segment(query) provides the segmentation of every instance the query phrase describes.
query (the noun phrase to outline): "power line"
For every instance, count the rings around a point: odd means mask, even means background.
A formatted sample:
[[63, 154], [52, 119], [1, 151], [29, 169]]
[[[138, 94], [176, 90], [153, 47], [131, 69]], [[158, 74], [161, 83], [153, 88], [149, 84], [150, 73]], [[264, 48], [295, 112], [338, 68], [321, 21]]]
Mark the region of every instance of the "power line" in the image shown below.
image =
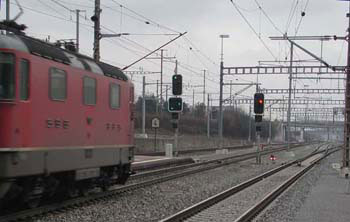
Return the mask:
[[[69, 19], [68, 19], [54, 15], [40, 11], [23, 5], [21, 5], [21, 7], [30, 11], [40, 14], [50, 17], [58, 19], [64, 21], [72, 23], [76, 24], [75, 23], [75, 22]], [[78, 23], [84, 26], [91, 27], [90, 25], [82, 23]], [[14, 6], [14, 3], [10, 3], [13, 4]]]
[[267, 45], [259, 35], [247, 19], [237, 6], [236, 3], [233, 2], [233, 0], [230, 0], [230, 1], [235, 8], [247, 24], [257, 37], [259, 40], [268, 51], [272, 57], [276, 60], [277, 60], [277, 58], [270, 49]]
[[[296, 10], [299, 2], [299, 0], [294, 0], [294, 1], [291, 8], [288, 18], [287, 22], [286, 27], [285, 33], [287, 33], [290, 26], [291, 22], [292, 21]], [[295, 3], [295, 7], [294, 5]]]
[[277, 31], [281, 34], [283, 35], [284, 34], [275, 24], [265, 11], [262, 7], [257, 0], [254, 0], [256, 4], [261, 11], [268, 20], [272, 25], [276, 31]]
[[37, 1], [46, 7], [57, 13], [59, 15], [64, 16], [62, 17], [66, 16], [64, 15], [59, 11], [49, 5], [41, 0], [39, 0]]
[[182, 33], [178, 31], [177, 31], [166, 26], [160, 24], [140, 14], [133, 10], [126, 7], [120, 3], [115, 0], [110, 0], [121, 7], [125, 8], [126, 9], [132, 13], [144, 19], [150, 23], [152, 23], [158, 27], [169, 30], [170, 31], [174, 32], [178, 34]]
[[66, 1], [60, 0], [61, 4], [62, 3], [68, 4], [74, 6], [87, 8], [94, 9], [94, 6], [90, 6], [76, 3], [74, 3]]
[[67, 7], [63, 4], [62, 4], [59, 2], [55, 0], [51, 0], [51, 1], [60, 6], [64, 8], [69, 11], [73, 11]]
[[304, 14], [302, 14], [298, 24], [295, 32], [295, 36], [296, 36], [298, 32], [302, 22], [305, 15], [305, 12], [308, 6], [309, 2], [309, 0], [307, 0], [306, 4], [303, 11], [301, 12]]
[[[51, 14], [44, 13], [41, 11], [40, 11], [26, 7], [27, 9], [35, 12], [44, 15], [56, 18], [61, 20], [66, 21], [73, 23], [75, 23], [74, 22], [70, 20], [63, 17], [55, 16]], [[135, 54], [139, 54], [142, 52], [138, 52], [127, 47], [119, 43], [118, 41], [114, 40], [109, 41], [107, 40], [109, 42], [113, 44], [114, 45], [118, 44], [117, 45]], [[150, 50], [145, 47], [141, 45], [136, 42], [129, 39], [124, 38], [123, 40], [121, 40], [125, 43], [128, 41], [135, 45], [137, 45], [145, 50]], [[70, 12], [72, 11], [70, 8], [63, 4], [56, 1], [57, 0], [52, 0], [52, 2], [56, 4]], [[200, 74], [192, 69], [185, 67], [185, 63], [183, 66], [185, 70], [200, 75]], [[112, 32], [115, 33], [112, 29], [106, 28], [108, 27], [103, 26], [102, 28], [104, 29]], [[209, 81], [215, 82], [214, 80], [207, 78]], [[91, 27], [91, 26], [87, 24], [82, 24], [86, 26]], [[89, 32], [91, 32], [91, 31], [89, 28]], [[154, 64], [154, 63], [149, 61], [149, 62]], [[125, 41], [123, 41], [125, 39], [127, 40]], [[199, 51], [197, 48], [196, 49]]]

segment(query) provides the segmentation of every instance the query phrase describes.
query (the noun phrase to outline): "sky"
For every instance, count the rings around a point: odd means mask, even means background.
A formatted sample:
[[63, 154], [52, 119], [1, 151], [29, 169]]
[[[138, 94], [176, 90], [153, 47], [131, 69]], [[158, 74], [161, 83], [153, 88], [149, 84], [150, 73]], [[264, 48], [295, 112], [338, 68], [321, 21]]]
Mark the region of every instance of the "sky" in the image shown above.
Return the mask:
[[[164, 83], [170, 83], [175, 67], [175, 59], [179, 62], [178, 72], [183, 75], [184, 83], [184, 100], [192, 106], [193, 100], [193, 91], [195, 95], [195, 103], [203, 102], [203, 70], [206, 70], [206, 93], [210, 93], [214, 105], [218, 105], [219, 81], [219, 72], [221, 41], [218, 35], [225, 34], [231, 36], [223, 41], [225, 67], [244, 66], [255, 66], [260, 64], [285, 65], [282, 60], [288, 60], [289, 52], [289, 45], [283, 41], [271, 41], [269, 36], [280, 36], [285, 33], [289, 35], [307, 36], [330, 35], [345, 36], [348, 22], [346, 15], [349, 3], [333, 0], [232, 0], [178, 0], [174, 1], [166, 0], [101, 0], [102, 15], [101, 13], [102, 34], [129, 33], [129, 35], [115, 38], [102, 38], [101, 43], [101, 60], [122, 68], [176, 37], [180, 33], [188, 32], [184, 36], [164, 48]], [[80, 9], [80, 52], [87, 55], [92, 56], [93, 34], [93, 24], [90, 19], [94, 12], [94, 0], [18, 0], [25, 12], [17, 21], [28, 25], [27, 34], [42, 39], [50, 38], [50, 41], [75, 38], [76, 28], [76, 16], [73, 10]], [[346, 65], [346, 46], [345, 41], [323, 41], [298, 41], [299, 44], [321, 57], [332, 65]], [[336, 80], [295, 80], [292, 86], [296, 88], [344, 88], [343, 82]], [[128, 69], [129, 71], [140, 70], [155, 72], [160, 72], [160, 53], [156, 52], [147, 59], [141, 61]], [[258, 80], [262, 88], [288, 88], [288, 79], [286, 75], [264, 76], [260, 75]], [[147, 94], [156, 94], [156, 81], [160, 79], [159, 74], [146, 74]], [[256, 76], [225, 76], [224, 82], [242, 83], [253, 82], [257, 80]], [[137, 96], [141, 95], [142, 85], [142, 75], [132, 76]], [[256, 88], [251, 87], [236, 98], [252, 98]], [[309, 56], [299, 50], [295, 50], [295, 60], [311, 60]], [[341, 98], [345, 97], [338, 95], [298, 95], [302, 97]], [[11, 15], [12, 19], [18, 12], [18, 7], [15, 0], [11, 0]], [[2, 0], [1, 19], [5, 19], [5, 1]], [[239, 92], [244, 86], [234, 85], [231, 93]], [[224, 98], [228, 97], [230, 92], [230, 86], [224, 86]], [[271, 98], [281, 98], [283, 95], [267, 95]], [[296, 63], [300, 65], [319, 65], [315, 63]], [[165, 99], [165, 85], [162, 93]], [[240, 107], [247, 110], [247, 106]]]

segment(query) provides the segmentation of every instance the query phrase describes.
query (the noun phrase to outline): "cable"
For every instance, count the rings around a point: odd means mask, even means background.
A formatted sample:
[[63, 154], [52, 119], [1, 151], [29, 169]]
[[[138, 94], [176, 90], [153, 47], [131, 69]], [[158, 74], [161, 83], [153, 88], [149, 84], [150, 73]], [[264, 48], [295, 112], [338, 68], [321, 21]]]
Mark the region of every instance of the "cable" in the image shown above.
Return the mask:
[[268, 51], [273, 58], [277, 61], [278, 60], [276, 56], [275, 56], [271, 50], [266, 44], [263, 40], [263, 39], [259, 37], [259, 34], [258, 34], [250, 23], [239, 9], [236, 4], [236, 3], [233, 2], [233, 0], [230, 0], [230, 1], [235, 8], [247, 24], [257, 37], [259, 40]]
[[202, 51], [197, 48], [193, 42], [189, 40], [185, 35], [184, 38], [195, 50], [196, 50], [206, 59], [211, 63], [216, 66], [218, 66], [218, 64], [208, 56], [203, 53]]
[[[165, 26], [155, 22], [136, 12], [122, 5], [116, 1], [114, 0], [110, 0], [119, 6], [120, 7], [122, 7], [126, 9], [130, 12], [154, 24], [158, 27], [172, 31], [179, 33], [176, 31]], [[123, 39], [125, 39], [138, 46], [146, 50], [147, 51], [152, 51], [145, 47], [134, 41], [133, 41], [130, 39], [123, 37]], [[215, 64], [209, 57], [204, 54], [196, 47], [192, 44], [194, 48], [201, 53], [201, 55], [207, 59]], [[111, 32], [115, 33], [114, 31], [104, 26], [103, 28], [104, 28]], [[104, 5], [102, 6], [105, 7], [106, 7], [114, 11], [117, 11], [112, 8], [108, 6]], [[131, 17], [140, 21], [144, 21], [133, 17]], [[209, 78], [207, 79], [211, 81], [213, 81], [209, 79]], [[187, 39], [186, 39], [186, 40], [190, 41]], [[125, 16], [125, 13], [124, 14]]]
[[303, 11], [302, 10], [302, 14], [298, 24], [294, 35], [296, 36], [298, 32], [302, 22], [305, 15], [305, 12], [309, 3], [309, 0], [307, 0], [306, 4]]
[[64, 15], [60, 12], [52, 7], [46, 3], [45, 3], [41, 0], [39, 0], [37, 1], [46, 7], [57, 13], [59, 15], [64, 17], [66, 15]]
[[115, 0], [110, 0], [113, 2], [121, 7], [122, 7], [134, 14], [142, 18], [151, 23], [152, 23], [158, 27], [160, 27], [164, 29], [166, 29], [170, 31], [174, 32], [178, 34], [182, 33], [180, 32], [175, 30], [160, 24], [136, 12], [126, 7], [120, 3]]
[[94, 9], [94, 6], [90, 6], [76, 3], [74, 3], [66, 1], [60, 0], [61, 3], [63, 3], [75, 6], [87, 8]]
[[64, 8], [69, 11], [73, 11], [67, 7], [59, 2], [58, 2], [55, 0], [51, 0], [51, 1], [60, 6]]
[[[50, 14], [34, 9], [29, 7], [25, 6], [22, 5], [23, 8], [33, 12], [47, 16], [58, 19], [64, 21], [72, 23], [76, 24], [75, 23], [75, 22], [71, 20], [65, 18]], [[91, 27], [90, 25], [82, 23], [79, 23], [84, 26]], [[13, 4], [15, 3], [10, 3]]]
[[[287, 33], [291, 23], [295, 14], [297, 7], [299, 3], [299, 0], [294, 0], [293, 4], [292, 5], [288, 20], [287, 21], [285, 33]], [[295, 7], [294, 4], [294, 2], [295, 3]], [[294, 6], [294, 9], [293, 7]]]
[[[124, 37], [119, 39], [119, 40], [125, 42], [123, 43], [127, 43], [128, 42], [138, 46], [138, 47], [142, 48], [142, 50], [150, 51], [150, 50], [134, 41], [130, 39]], [[141, 52], [133, 50], [119, 43], [118, 41], [114, 40], [107, 40], [107, 42], [109, 42], [113, 44], [117, 44], [118, 46], [130, 51], [135, 54], [140, 54]], [[55, 0], [50, 0], [54, 3], [65, 9], [70, 12], [72, 11], [71, 9], [63, 4], [58, 2]], [[33, 11], [49, 16], [54, 17], [61, 20], [68, 21], [74, 23], [73, 21], [60, 17], [56, 16], [52, 16], [52, 15], [33, 10]], [[179, 66], [192, 73], [199, 75], [201, 75], [197, 72], [190, 68], [187, 68], [185, 64]], [[112, 29], [105, 27], [107, 26], [102, 26], [101, 28], [110, 32], [115, 33]], [[207, 78], [209, 81], [215, 82], [214, 80]], [[147, 61], [150, 63], [155, 64], [155, 63], [151, 61]], [[212, 88], [211, 84], [210, 86], [209, 84], [208, 87]], [[90, 27], [92, 27], [89, 25], [83, 24]], [[165, 69], [170, 70], [172, 69], [169, 69], [165, 68]], [[111, 62], [112, 64], [115, 62]], [[92, 32], [91, 30], [88, 31]]]
[[284, 34], [275, 24], [265, 11], [262, 7], [258, 2], [257, 0], [254, 0], [256, 4], [261, 11], [268, 20], [272, 25], [276, 31], [283, 35]]

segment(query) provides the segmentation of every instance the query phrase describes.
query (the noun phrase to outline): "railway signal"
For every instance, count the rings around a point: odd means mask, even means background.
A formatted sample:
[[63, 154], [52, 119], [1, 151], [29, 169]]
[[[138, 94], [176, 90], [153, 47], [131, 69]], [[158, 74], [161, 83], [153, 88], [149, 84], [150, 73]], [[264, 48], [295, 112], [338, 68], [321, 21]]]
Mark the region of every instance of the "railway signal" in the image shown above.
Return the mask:
[[262, 122], [262, 115], [255, 115], [255, 122]]
[[171, 112], [182, 112], [183, 108], [183, 105], [182, 98], [178, 97], [170, 97], [168, 103], [168, 111]]
[[171, 114], [172, 116], [172, 120], [179, 120], [179, 113], [173, 113]]
[[262, 93], [255, 93], [254, 96], [254, 113], [257, 114], [263, 114], [264, 112], [264, 94]]
[[172, 91], [173, 95], [181, 95], [182, 93], [182, 75], [176, 74], [172, 76]]

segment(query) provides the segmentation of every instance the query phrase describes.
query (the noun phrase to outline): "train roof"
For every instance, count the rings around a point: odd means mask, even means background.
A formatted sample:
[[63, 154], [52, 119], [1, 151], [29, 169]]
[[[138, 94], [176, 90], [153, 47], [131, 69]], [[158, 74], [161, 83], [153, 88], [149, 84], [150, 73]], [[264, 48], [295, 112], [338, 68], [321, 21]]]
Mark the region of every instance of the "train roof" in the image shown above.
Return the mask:
[[59, 62], [78, 68], [84, 69], [95, 73], [104, 75], [113, 78], [125, 81], [129, 78], [117, 67], [101, 62], [97, 62], [93, 59], [87, 56], [81, 54], [66, 50], [52, 44], [33, 38], [23, 35], [17, 35], [13, 34], [5, 35], [1, 34], [0, 37], [0, 48], [8, 48], [26, 52]]

